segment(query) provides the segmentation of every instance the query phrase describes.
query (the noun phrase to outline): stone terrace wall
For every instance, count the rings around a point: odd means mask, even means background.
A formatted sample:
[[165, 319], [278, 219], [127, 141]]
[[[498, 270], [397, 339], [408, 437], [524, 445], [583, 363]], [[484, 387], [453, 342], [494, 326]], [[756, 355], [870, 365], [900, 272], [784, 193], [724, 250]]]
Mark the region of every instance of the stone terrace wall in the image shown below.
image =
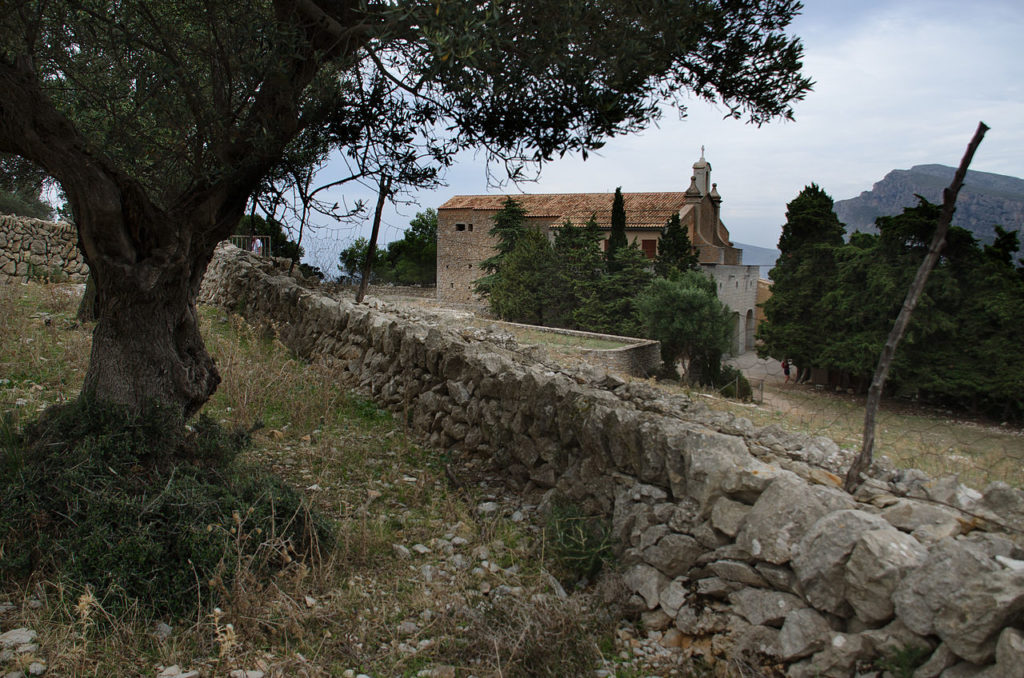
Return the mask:
[[646, 377], [654, 374], [662, 364], [660, 342], [653, 340], [572, 330], [560, 328], [542, 327], [502, 321], [495, 321], [501, 326], [516, 327], [536, 332], [575, 337], [582, 339], [595, 339], [622, 343], [628, 345], [609, 349], [582, 349], [583, 360], [592, 365], [612, 371], [639, 377]]
[[877, 659], [911, 647], [922, 647], [930, 657], [916, 678], [980, 676], [991, 678], [1024, 675], [1024, 553], [1015, 542], [1024, 527], [1024, 493], [997, 482], [979, 494], [949, 478], [933, 480], [916, 471], [899, 472], [878, 463], [856, 497], [841, 491], [839, 477], [853, 455], [828, 439], [753, 427], [747, 420], [697, 407], [683, 396], [668, 396], [644, 383], [628, 383], [611, 376], [564, 371], [531, 362], [472, 332], [436, 328], [405, 313], [323, 298], [239, 249], [221, 247], [207, 275], [202, 297], [276, 327], [280, 339], [299, 355], [334, 361], [341, 376], [383, 405], [399, 411], [436, 446], [485, 454], [528, 488], [543, 488], [610, 517], [626, 569], [624, 579], [648, 626], [691, 636], [711, 636], [712, 644], [739, 657], [781, 663], [793, 677], [882, 675], [866, 668]]
[[88, 275], [88, 269], [77, 247], [77, 233], [74, 225], [64, 222], [53, 223], [26, 217], [0, 214], [0, 281], [15, 279], [23, 280], [31, 276], [53, 276], [63, 274], [71, 281], [84, 282]]

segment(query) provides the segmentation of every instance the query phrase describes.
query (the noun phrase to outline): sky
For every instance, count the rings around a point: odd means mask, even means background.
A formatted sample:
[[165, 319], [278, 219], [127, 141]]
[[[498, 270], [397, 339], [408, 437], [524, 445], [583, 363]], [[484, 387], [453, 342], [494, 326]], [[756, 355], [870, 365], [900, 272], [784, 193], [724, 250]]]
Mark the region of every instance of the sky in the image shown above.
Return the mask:
[[[734, 241], [762, 247], [775, 247], [785, 219], [785, 204], [814, 181], [837, 201], [859, 195], [892, 170], [922, 164], [957, 166], [980, 120], [990, 127], [970, 169], [1024, 177], [1024, 3], [1019, 0], [805, 0], [805, 7], [787, 31], [802, 38], [805, 49], [803, 72], [815, 81], [813, 91], [795, 105], [795, 120], [775, 122], [759, 127], [723, 117], [726, 109], [694, 99], [682, 120], [675, 110], [666, 111], [659, 124], [638, 135], [614, 138], [585, 161], [576, 155], [545, 164], [537, 182], [489, 186], [483, 154], [464, 153], [447, 173], [445, 187], [413, 195], [418, 204], [386, 208], [380, 241], [398, 240], [416, 212], [460, 194], [602, 192], [682, 191], [688, 188], [692, 164], [700, 157], [702, 145], [722, 198], [722, 218]], [[370, 234], [369, 218], [363, 224], [321, 228], [307, 246], [307, 260], [333, 271], [338, 251], [356, 237]], [[375, 195], [346, 193], [348, 203], [360, 196], [372, 206]]]

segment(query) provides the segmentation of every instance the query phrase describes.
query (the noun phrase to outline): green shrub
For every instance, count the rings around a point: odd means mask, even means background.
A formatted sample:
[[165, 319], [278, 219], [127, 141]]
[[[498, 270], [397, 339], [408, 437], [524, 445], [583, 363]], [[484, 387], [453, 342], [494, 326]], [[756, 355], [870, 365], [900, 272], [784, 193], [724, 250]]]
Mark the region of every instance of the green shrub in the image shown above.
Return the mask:
[[752, 389], [749, 382], [740, 370], [730, 365], [722, 365], [718, 378], [715, 382], [715, 386], [724, 397], [737, 399], [746, 401], [752, 398]]
[[567, 501], [556, 501], [552, 505], [545, 524], [544, 533], [547, 551], [556, 572], [565, 583], [575, 584], [592, 580], [612, 555], [612, 543], [610, 527], [605, 518], [584, 515], [578, 506]]
[[49, 411], [17, 435], [0, 435], [0, 580], [38, 575], [56, 578], [76, 590], [88, 587], [109, 612], [137, 605], [155, 615], [190, 615], [198, 607], [225, 593], [242, 571], [264, 577], [293, 558], [313, 556], [330, 535], [326, 522], [311, 514], [299, 495], [276, 478], [237, 461], [237, 454], [248, 442], [247, 434], [227, 432], [203, 417], [190, 427], [165, 409], [155, 408], [135, 418], [121, 408], [78, 403]]

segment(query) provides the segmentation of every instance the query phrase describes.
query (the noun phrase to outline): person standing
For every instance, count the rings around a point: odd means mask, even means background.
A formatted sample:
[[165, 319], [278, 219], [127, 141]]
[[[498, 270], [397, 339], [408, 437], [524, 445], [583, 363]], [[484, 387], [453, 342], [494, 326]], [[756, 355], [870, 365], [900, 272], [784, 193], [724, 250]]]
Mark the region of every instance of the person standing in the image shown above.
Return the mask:
[[785, 377], [784, 383], [789, 383], [790, 377], [790, 372], [791, 366], [788, 358], [784, 358], [781, 364], [782, 369]]

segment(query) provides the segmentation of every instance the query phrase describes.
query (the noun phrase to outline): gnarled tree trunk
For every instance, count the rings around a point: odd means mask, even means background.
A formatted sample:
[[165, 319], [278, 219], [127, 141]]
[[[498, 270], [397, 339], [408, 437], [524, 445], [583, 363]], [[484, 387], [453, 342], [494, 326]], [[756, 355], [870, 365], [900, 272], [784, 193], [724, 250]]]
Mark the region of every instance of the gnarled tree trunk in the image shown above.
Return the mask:
[[[177, 408], [186, 419], [196, 413], [215, 391], [220, 379], [214, 360], [207, 351], [199, 330], [196, 300], [202, 271], [164, 270], [155, 285], [141, 288], [133, 276], [122, 276], [100, 264], [96, 273], [100, 302], [88, 369], [82, 391], [86, 398], [126, 405], [137, 412], [153, 403]], [[205, 270], [207, 258], [203, 258], [201, 268]]]

